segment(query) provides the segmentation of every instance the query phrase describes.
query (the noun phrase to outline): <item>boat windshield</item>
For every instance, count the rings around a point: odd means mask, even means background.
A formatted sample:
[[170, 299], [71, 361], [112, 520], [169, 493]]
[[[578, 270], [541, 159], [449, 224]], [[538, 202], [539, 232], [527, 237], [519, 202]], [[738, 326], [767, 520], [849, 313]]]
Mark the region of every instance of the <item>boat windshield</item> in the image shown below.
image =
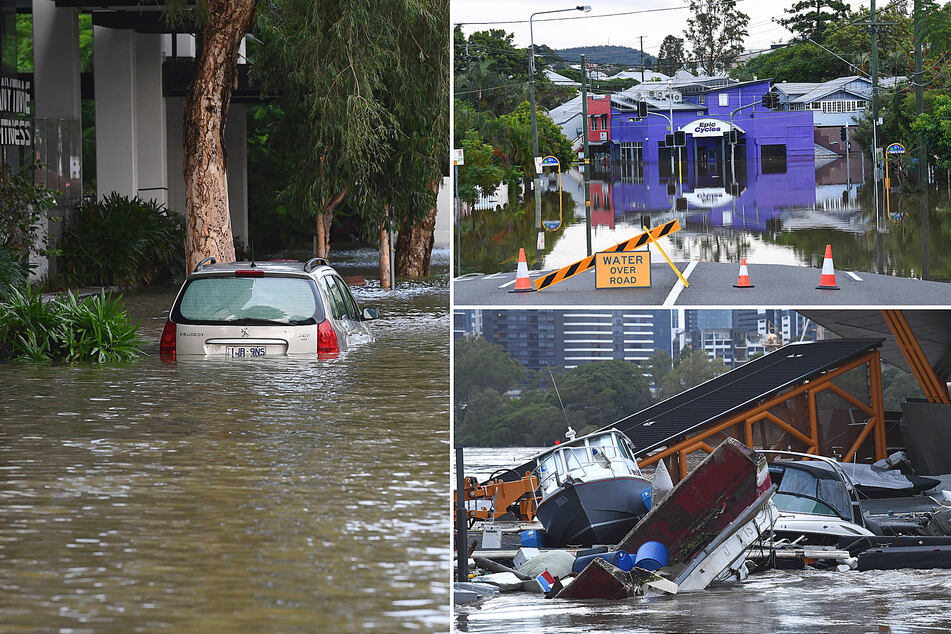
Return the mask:
[[[837, 479], [821, 478], [807, 470], [786, 466], [782, 470], [776, 496], [774, 501], [780, 510], [833, 515], [838, 515], [844, 519], [850, 519], [849, 495], [845, 484]], [[829, 512], [821, 511], [824, 506]], [[809, 510], [811, 504], [815, 510]]]
[[541, 487], [546, 492], [560, 486], [567, 476], [583, 480], [593, 477], [599, 477], [625, 475], [641, 475], [632, 456], [632, 451], [627, 439], [621, 434], [610, 432], [579, 439], [571, 444], [560, 446], [539, 459], [537, 469]]

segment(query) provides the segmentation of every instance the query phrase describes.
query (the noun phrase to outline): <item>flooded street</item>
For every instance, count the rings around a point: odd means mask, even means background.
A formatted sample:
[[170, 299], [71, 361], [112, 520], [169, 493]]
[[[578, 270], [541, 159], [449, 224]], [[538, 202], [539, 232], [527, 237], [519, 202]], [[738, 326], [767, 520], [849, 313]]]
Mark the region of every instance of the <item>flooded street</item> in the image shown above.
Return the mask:
[[[140, 290], [127, 295], [128, 312], [140, 323], [149, 356], [133, 363], [112, 367], [0, 364], [0, 499], [0, 629], [11, 631], [127, 632], [281, 631], [286, 632], [446, 631], [449, 622], [447, 496], [449, 439], [447, 250], [434, 253], [435, 282], [404, 283], [393, 293], [380, 291], [376, 282], [352, 289], [361, 307], [378, 306], [382, 318], [371, 325], [377, 340], [332, 361], [285, 359], [161, 361], [157, 344], [176, 288]], [[363, 275], [372, 281], [376, 250], [333, 254], [341, 275]]]
[[[951, 615], [946, 608], [951, 598], [951, 574], [946, 570], [847, 571], [843, 572], [812, 570], [773, 570], [751, 575], [746, 581], [712, 586], [707, 590], [674, 596], [638, 597], [619, 602], [548, 600], [537, 594], [506, 593], [477, 605], [455, 606], [454, 628], [461, 632], [543, 632], [564, 633], [600, 631], [609, 632], [796, 632], [876, 632], [951, 631]], [[467, 448], [465, 453], [466, 473], [484, 479], [497, 469], [514, 467], [542, 448]]]
[[[793, 160], [738, 174], [738, 190], [734, 195], [713, 168], [705, 174], [684, 163], [683, 183], [673, 178], [675, 194], [668, 193], [669, 164], [618, 162], [596, 164], [592, 170], [591, 191], [592, 241], [594, 251], [610, 247], [641, 232], [642, 228], [677, 219], [683, 229], [665, 241], [664, 248], [673, 259], [736, 263], [744, 256], [752, 263], [821, 267], [826, 244], [831, 244], [837, 268], [936, 281], [951, 281], [951, 225], [948, 221], [951, 195], [942, 178], [927, 197], [894, 190], [887, 199], [880, 189], [877, 209], [869, 166], [864, 168], [858, 155], [851, 159]], [[536, 250], [533, 199], [510, 202], [504, 211], [478, 210], [463, 221], [462, 252], [463, 271], [489, 273], [513, 270], [519, 247], [525, 247], [530, 268], [551, 269], [563, 266], [586, 256], [583, 177], [575, 168], [562, 175], [561, 212], [556, 179], [544, 181], [542, 221], [563, 221], [559, 229], [545, 232], [545, 249]], [[677, 198], [686, 200], [686, 210], [677, 210]]]

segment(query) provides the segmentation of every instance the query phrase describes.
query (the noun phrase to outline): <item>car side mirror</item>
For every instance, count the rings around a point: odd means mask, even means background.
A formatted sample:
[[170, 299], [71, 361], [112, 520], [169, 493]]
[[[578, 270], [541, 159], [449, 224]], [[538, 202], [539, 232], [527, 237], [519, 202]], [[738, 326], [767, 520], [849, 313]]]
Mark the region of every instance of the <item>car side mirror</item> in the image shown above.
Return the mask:
[[380, 314], [377, 308], [368, 307], [363, 309], [362, 314], [363, 320], [374, 320], [379, 318]]

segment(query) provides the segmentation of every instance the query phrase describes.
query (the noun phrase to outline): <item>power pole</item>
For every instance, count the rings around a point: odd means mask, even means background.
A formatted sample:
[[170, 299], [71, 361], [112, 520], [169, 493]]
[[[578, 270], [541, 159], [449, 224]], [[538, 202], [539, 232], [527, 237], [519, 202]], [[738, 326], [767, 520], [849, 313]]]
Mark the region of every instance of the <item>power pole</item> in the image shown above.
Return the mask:
[[590, 164], [589, 155], [590, 151], [589, 140], [589, 126], [587, 104], [587, 88], [586, 90], [587, 79], [585, 55], [581, 54], [582, 80], [581, 84], [582, 92], [582, 104], [583, 126], [584, 135], [583, 142], [583, 162], [582, 167], [584, 174], [585, 215], [586, 223], [586, 252], [589, 257], [592, 253], [590, 190]]
[[[914, 0], [914, 78], [916, 113], [920, 116], [923, 112], [923, 87], [922, 64], [921, 19], [921, 0]], [[928, 183], [928, 161], [927, 150], [924, 136], [920, 134], [918, 138], [919, 172], [919, 184], [927, 189]]]
[[643, 36], [639, 36], [640, 38], [640, 48], [641, 66], [642, 84], [645, 80], [644, 54], [643, 47]]
[[878, 212], [878, 171], [877, 152], [878, 144], [877, 140], [878, 110], [878, 80], [877, 57], [877, 31], [875, 5], [875, 0], [870, 0], [871, 56], [872, 94], [873, 144], [872, 152], [873, 156], [873, 169], [874, 195], [876, 210], [876, 215]]

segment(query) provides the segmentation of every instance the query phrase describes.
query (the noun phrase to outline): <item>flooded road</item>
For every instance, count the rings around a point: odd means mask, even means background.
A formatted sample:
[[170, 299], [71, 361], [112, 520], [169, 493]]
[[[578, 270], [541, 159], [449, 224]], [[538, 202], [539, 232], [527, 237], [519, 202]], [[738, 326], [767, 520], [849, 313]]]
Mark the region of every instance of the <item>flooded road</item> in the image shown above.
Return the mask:
[[[537, 594], [507, 593], [474, 606], [455, 606], [454, 628], [461, 632], [543, 632], [558, 633], [591, 632], [756, 632], [882, 632], [951, 631], [951, 615], [947, 608], [951, 599], [951, 570], [848, 571], [844, 573], [814, 570], [773, 570], [751, 575], [746, 581], [712, 586], [706, 590], [677, 596], [638, 597], [619, 602], [547, 600]], [[484, 478], [499, 468], [517, 466], [542, 448], [466, 448], [466, 474]]]
[[[360, 305], [379, 307], [382, 316], [372, 327], [377, 340], [333, 361], [275, 359], [160, 361], [156, 348], [175, 289], [151, 289], [130, 293], [126, 303], [147, 342], [148, 358], [118, 367], [2, 364], [0, 372], [0, 631], [133, 632], [279, 631], [284, 632], [446, 631], [449, 619], [446, 501], [448, 493], [448, 292], [445, 285], [449, 253], [433, 254], [440, 280], [405, 285], [393, 293], [382, 292], [375, 283], [353, 289]], [[375, 250], [335, 256], [335, 264], [343, 275], [361, 274], [371, 279]]]
[[[836, 268], [920, 279], [951, 282], [951, 192], [942, 181], [927, 197], [894, 190], [887, 198], [880, 190], [877, 209], [870, 168], [864, 168], [858, 156], [851, 159], [792, 161], [739, 175], [736, 193], [716, 174], [705, 174], [686, 169], [682, 183], [674, 179], [674, 193], [669, 193], [667, 176], [656, 163], [604, 163], [593, 167], [591, 185], [592, 242], [594, 252], [621, 242], [648, 228], [677, 218], [683, 229], [665, 241], [664, 248], [673, 259], [736, 263], [744, 256], [752, 263], [821, 267], [826, 244], [831, 244]], [[512, 202], [502, 210], [479, 210], [462, 222], [462, 271], [489, 273], [514, 270], [519, 247], [525, 247], [529, 267], [547, 270], [563, 266], [586, 256], [583, 177], [575, 168], [562, 176], [561, 211], [556, 181], [544, 182], [542, 220], [563, 221], [557, 230], [545, 232], [545, 249], [536, 249], [533, 199]], [[677, 210], [677, 198], [686, 201], [686, 210]]]

